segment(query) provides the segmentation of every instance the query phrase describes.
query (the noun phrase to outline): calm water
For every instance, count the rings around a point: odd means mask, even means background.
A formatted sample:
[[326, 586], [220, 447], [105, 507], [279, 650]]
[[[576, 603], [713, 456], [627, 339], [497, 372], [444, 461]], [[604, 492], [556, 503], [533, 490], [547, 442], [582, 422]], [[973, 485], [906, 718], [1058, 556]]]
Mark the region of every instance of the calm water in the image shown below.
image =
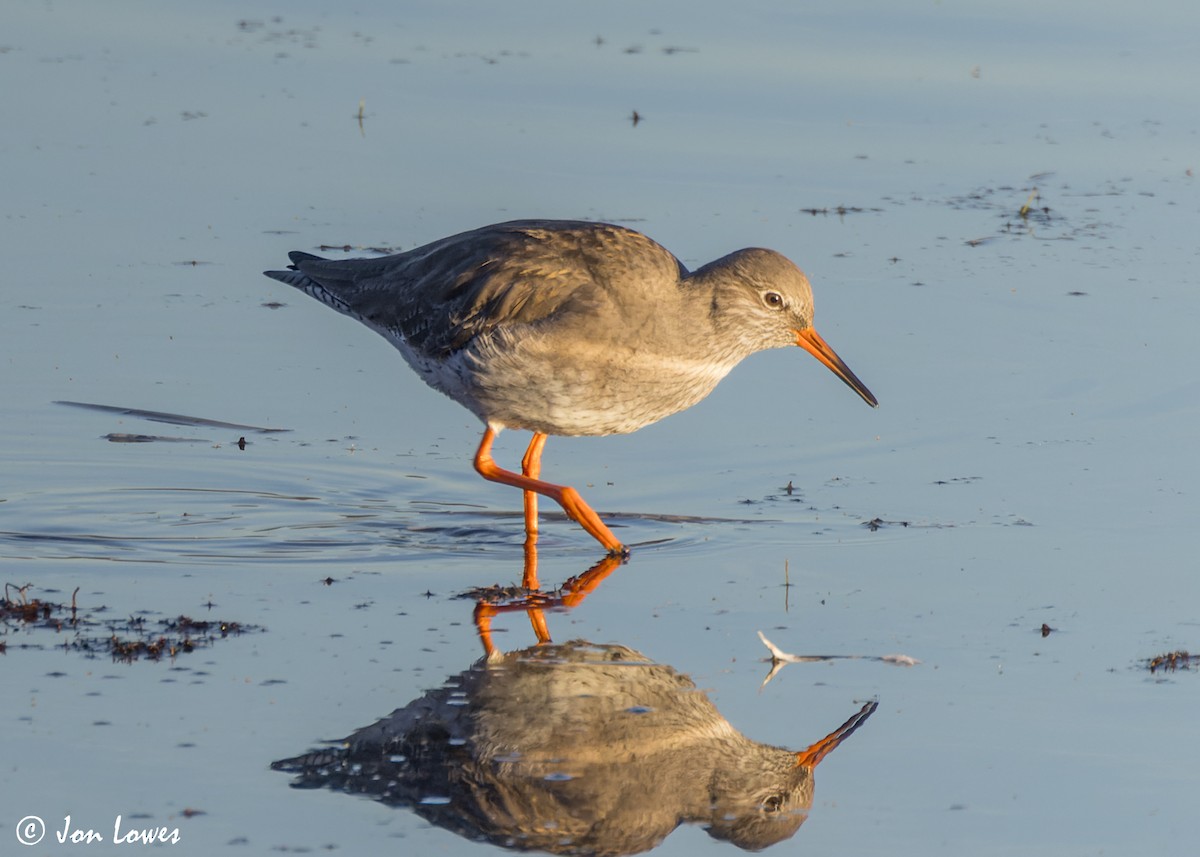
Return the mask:
[[[547, 615], [553, 638], [627, 647], [695, 682], [727, 722], [754, 742], [803, 749], [874, 698], [880, 709], [819, 768], [809, 820], [775, 851], [850, 854], [1190, 854], [1200, 754], [1190, 739], [1200, 687], [1191, 671], [1148, 673], [1149, 657], [1198, 646], [1195, 560], [1197, 379], [1198, 74], [1193, 4], [873, 3], [695, 5], [510, 3], [181, 5], [18, 1], [0, 8], [4, 276], [0, 282], [0, 578], [47, 602], [79, 605], [91, 626], [52, 628], [10, 614], [3, 623], [5, 764], [0, 772], [0, 839], [10, 851], [22, 817], [41, 816], [51, 831], [30, 853], [62, 853], [53, 831], [94, 828], [111, 845], [113, 826], [180, 828], [171, 853], [310, 851], [484, 854], [502, 851], [430, 824], [424, 815], [323, 789], [297, 790], [269, 764], [369, 725], [469, 669], [483, 652], [464, 590], [522, 579], [518, 493], [479, 481], [468, 463], [481, 429], [464, 409], [426, 389], [382, 339], [259, 273], [322, 245], [404, 249], [489, 222], [525, 216], [609, 219], [644, 230], [693, 266], [752, 244], [791, 255], [814, 280], [818, 328], [882, 401], [873, 412], [804, 353], [781, 350], [749, 359], [702, 405], [629, 437], [550, 441], [544, 475], [577, 486], [628, 543], [645, 544], [572, 610]], [[238, 622], [246, 631], [161, 661], [116, 662], [104, 648], [111, 634], [180, 617]], [[601, 558], [589, 536], [548, 515], [538, 569], [547, 588], [582, 574]], [[759, 632], [798, 655], [909, 655], [919, 666], [844, 659], [786, 666], [769, 684]], [[733, 853], [695, 824], [670, 834], [658, 854]], [[59, 401], [166, 412], [287, 432], [164, 423]], [[517, 651], [537, 641], [522, 612], [494, 619], [495, 645]], [[514, 465], [527, 439], [509, 432], [496, 452]]]

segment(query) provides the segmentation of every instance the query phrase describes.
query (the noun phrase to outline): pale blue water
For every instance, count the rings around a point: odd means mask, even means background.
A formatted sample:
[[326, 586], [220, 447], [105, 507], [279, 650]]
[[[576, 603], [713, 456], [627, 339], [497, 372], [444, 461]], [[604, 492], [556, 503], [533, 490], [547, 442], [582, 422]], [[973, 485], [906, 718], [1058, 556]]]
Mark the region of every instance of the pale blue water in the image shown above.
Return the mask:
[[[516, 216], [609, 219], [643, 230], [694, 266], [749, 244], [791, 255], [814, 280], [818, 328], [882, 402], [874, 412], [799, 350], [748, 360], [702, 405], [629, 437], [550, 441], [544, 475], [577, 486], [631, 543], [649, 542], [572, 612], [548, 617], [553, 636], [624, 644], [691, 676], [735, 727], [756, 741], [803, 747], [873, 697], [880, 710], [819, 768], [812, 816], [778, 854], [1190, 854], [1198, 756], [1190, 737], [1200, 688], [1191, 672], [1149, 675], [1146, 658], [1197, 645], [1195, 552], [1197, 380], [1197, 10], [1190, 4], [755, 3], [724, 7], [689, 4], [276, 4], [18, 3], [0, 8], [0, 145], [5, 272], [0, 284], [0, 578], [46, 600], [80, 602], [114, 621], [135, 613], [229, 619], [266, 628], [166, 662], [125, 664], [57, 648], [72, 632], [3, 625], [5, 761], [0, 777], [0, 839], [9, 850], [24, 815], [110, 833], [115, 816], [181, 829], [171, 854], [335, 848], [342, 853], [496, 853], [396, 809], [326, 791], [294, 791], [268, 764], [370, 723], [466, 668], [481, 652], [461, 590], [521, 579], [517, 492], [483, 483], [469, 467], [480, 429], [466, 411], [425, 388], [382, 339], [259, 273], [319, 244], [401, 248]], [[541, 580], [554, 587], [600, 558], [588, 536], [552, 516], [542, 537]], [[789, 653], [915, 656], [915, 668], [857, 660], [789, 666], [765, 688], [759, 629]], [[281, 435], [173, 425], [54, 404], [65, 399], [290, 429]], [[658, 849], [662, 855], [729, 852], [698, 828], [680, 828]], [[515, 650], [535, 641], [518, 613], [496, 619], [497, 644]], [[200, 438], [200, 443], [109, 443], [110, 432]], [[497, 458], [514, 465], [526, 439], [502, 435]], [[51, 835], [28, 854], [63, 852]]]

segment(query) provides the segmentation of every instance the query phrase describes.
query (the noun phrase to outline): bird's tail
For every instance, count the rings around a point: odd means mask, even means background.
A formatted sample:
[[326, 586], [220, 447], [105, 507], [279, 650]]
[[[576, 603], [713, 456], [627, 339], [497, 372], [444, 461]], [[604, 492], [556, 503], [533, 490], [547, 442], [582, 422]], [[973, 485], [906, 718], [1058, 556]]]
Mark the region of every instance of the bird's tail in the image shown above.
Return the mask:
[[299, 251], [291, 251], [288, 256], [292, 263], [287, 270], [264, 271], [264, 275], [296, 288], [335, 310], [348, 315], [358, 317], [345, 301], [338, 297], [318, 281], [303, 272], [302, 267], [306, 262], [322, 262], [327, 261], [322, 257]]

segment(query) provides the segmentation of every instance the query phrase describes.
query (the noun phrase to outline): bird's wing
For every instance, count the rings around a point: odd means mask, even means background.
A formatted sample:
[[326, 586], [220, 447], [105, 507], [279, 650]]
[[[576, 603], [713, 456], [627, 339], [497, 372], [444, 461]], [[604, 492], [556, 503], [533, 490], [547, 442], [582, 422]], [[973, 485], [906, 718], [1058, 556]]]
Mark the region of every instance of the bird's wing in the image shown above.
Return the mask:
[[500, 327], [536, 323], [568, 308], [594, 310], [608, 299], [608, 282], [618, 276], [623, 250], [656, 256], [665, 267], [684, 270], [669, 252], [639, 233], [612, 225], [578, 222], [513, 221], [453, 236], [402, 254], [377, 259], [325, 260], [303, 254], [292, 254], [296, 269], [344, 305], [322, 300], [384, 332], [402, 335], [409, 345], [432, 356], [446, 356], [478, 336]]

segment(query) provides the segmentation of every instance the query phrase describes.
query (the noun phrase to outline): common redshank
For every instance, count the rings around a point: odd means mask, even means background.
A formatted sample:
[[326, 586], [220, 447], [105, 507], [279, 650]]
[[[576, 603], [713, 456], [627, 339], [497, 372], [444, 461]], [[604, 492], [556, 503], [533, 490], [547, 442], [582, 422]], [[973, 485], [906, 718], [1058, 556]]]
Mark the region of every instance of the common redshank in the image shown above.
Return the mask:
[[[425, 382], [472, 411], [486, 426], [473, 463], [483, 478], [523, 489], [526, 536], [537, 538], [537, 494], [553, 499], [612, 555], [628, 551], [574, 488], [540, 480], [540, 459], [548, 435], [597, 436], [631, 432], [698, 403], [743, 359], [760, 350], [798, 345], [816, 357], [873, 407], [878, 401], [812, 326], [813, 302], [808, 278], [785, 256], [767, 249], [744, 248], [691, 272], [670, 252], [640, 232], [611, 224], [573, 221], [525, 220], [497, 224], [445, 238], [406, 252], [378, 258], [328, 260], [303, 252], [291, 252], [289, 270], [264, 272], [372, 328], [393, 344]], [[506, 427], [533, 432], [519, 474], [496, 465], [491, 450], [496, 435]]]

